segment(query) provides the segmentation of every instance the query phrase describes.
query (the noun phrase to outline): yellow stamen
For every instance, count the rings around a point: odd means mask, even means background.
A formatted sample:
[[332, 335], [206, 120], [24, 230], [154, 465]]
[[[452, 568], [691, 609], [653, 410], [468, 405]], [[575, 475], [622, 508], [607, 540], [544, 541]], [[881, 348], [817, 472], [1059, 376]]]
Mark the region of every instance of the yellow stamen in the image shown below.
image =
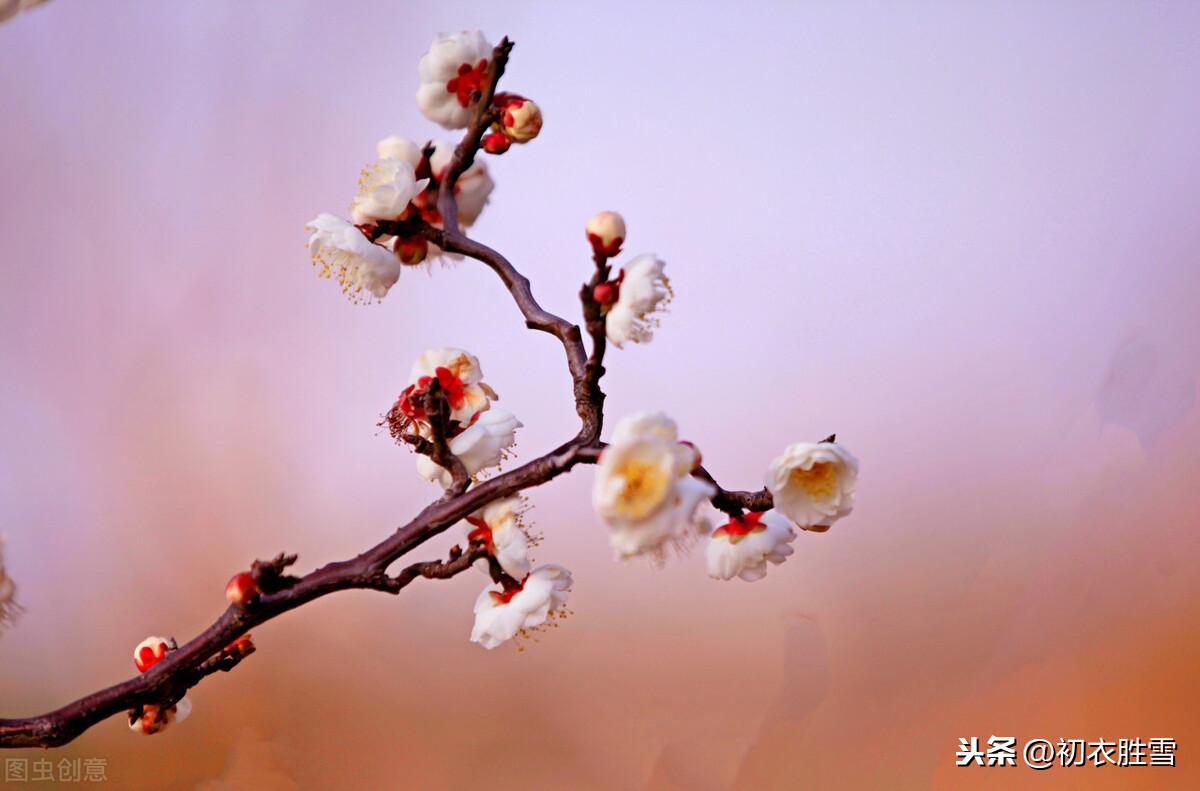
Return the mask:
[[838, 483], [838, 473], [836, 465], [830, 462], [815, 462], [810, 469], [796, 468], [791, 473], [791, 481], [801, 487], [812, 499], [826, 499], [831, 497], [835, 494]]

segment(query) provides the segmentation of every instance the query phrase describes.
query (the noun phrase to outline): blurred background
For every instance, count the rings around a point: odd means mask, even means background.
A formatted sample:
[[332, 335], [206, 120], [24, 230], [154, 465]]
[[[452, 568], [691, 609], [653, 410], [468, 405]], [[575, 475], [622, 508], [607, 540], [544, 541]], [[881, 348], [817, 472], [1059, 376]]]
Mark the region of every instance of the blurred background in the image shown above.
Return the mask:
[[[609, 417], [651, 407], [669, 411], [726, 487], [758, 488], [768, 461], [788, 442], [836, 434], [862, 461], [858, 510], [828, 533], [799, 535], [794, 556], [758, 584], [709, 580], [698, 552], [662, 567], [615, 563], [590, 507], [590, 468], [530, 493], [542, 560], [573, 569], [575, 617], [522, 652], [468, 643], [479, 574], [415, 584], [398, 597], [340, 592], [253, 631], [258, 654], [194, 690], [191, 720], [154, 738], [135, 736], [115, 717], [48, 757], [105, 758], [110, 785], [130, 789], [520, 788], [655, 789], [1082, 787], [1196, 788], [1200, 781], [1200, 576], [1200, 419], [1195, 398], [1200, 356], [1200, 6], [1188, 3], [404, 3], [51, 1], [0, 26], [0, 528], [25, 614], [0, 637], [0, 716], [35, 715], [132, 675], [131, 648], [150, 633], [190, 638], [224, 609], [223, 583], [253, 558], [298, 551], [302, 572], [376, 543], [438, 494], [376, 425], [424, 348], [455, 344], [477, 353], [504, 406], [525, 420], [517, 451], [529, 459], [576, 431], [562, 351], [551, 337], [528, 333], [497, 278], [477, 263], [406, 273], [381, 306], [352, 306], [309, 265], [303, 224], [321, 211], [344, 212], [380, 137], [443, 137], [415, 108], [416, 63], [436, 32], [474, 28], [518, 42], [503, 86], [538, 100], [547, 122], [539, 140], [488, 161], [498, 185], [473, 235], [503, 250], [529, 277], [546, 308], [577, 317], [576, 290], [591, 268], [582, 225], [598, 209], [621, 210], [630, 226], [626, 254], [658, 252], [678, 294], [654, 342], [610, 354]], [[1176, 738], [1177, 768], [956, 769], [960, 736], [1034, 738]], [[455, 527], [417, 554], [433, 559], [462, 536]]]

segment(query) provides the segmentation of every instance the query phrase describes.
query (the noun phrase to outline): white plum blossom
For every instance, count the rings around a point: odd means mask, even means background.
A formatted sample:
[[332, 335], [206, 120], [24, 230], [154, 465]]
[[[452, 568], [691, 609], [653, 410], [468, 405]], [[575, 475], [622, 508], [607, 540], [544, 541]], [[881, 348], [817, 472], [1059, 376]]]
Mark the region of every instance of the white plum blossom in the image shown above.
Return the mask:
[[[513, 497], [495, 501], [466, 518], [473, 529], [468, 533], [468, 541], [481, 541], [485, 543], [489, 553], [495, 558], [505, 573], [517, 580], [524, 579], [530, 572], [529, 541], [517, 509], [521, 502], [520, 498]], [[481, 558], [474, 563], [476, 568], [485, 573], [490, 573], [487, 559]]]
[[418, 69], [420, 83], [416, 99], [421, 112], [430, 120], [448, 129], [464, 128], [469, 125], [472, 113], [479, 102], [473, 100], [483, 87], [487, 68], [494, 49], [480, 31], [464, 31], [453, 34], [438, 33], [429, 50], [419, 60]]
[[645, 554], [660, 560], [668, 546], [685, 547], [699, 534], [707, 531], [707, 523], [697, 515], [698, 506], [717, 492], [712, 485], [691, 476], [698, 455], [694, 447], [679, 442], [675, 422], [663, 414], [647, 412], [627, 417], [618, 424], [611, 444], [603, 450], [598, 462], [593, 492], [593, 505], [600, 518], [611, 531], [610, 541], [619, 559]]
[[847, 450], [834, 442], [809, 443], [805, 442], [789, 445], [782, 454], [771, 462], [765, 482], [773, 497], [775, 509], [804, 529], [820, 531], [826, 529], [839, 519], [849, 514], [853, 509], [859, 461]]
[[426, 386], [434, 379], [438, 380], [450, 406], [450, 419], [466, 427], [480, 413], [490, 409], [491, 401], [499, 399], [497, 393], [482, 380], [483, 376], [478, 359], [464, 350], [450, 347], [427, 350], [419, 357], [411, 369], [409, 384], [401, 394], [400, 410], [412, 419], [425, 420], [424, 408], [418, 401]]
[[649, 342], [658, 323], [654, 314], [666, 306], [673, 295], [669, 281], [663, 272], [666, 263], [651, 254], [639, 256], [623, 269], [614, 283], [619, 288], [616, 301], [606, 314], [606, 332], [608, 340], [619, 348], [629, 341], [637, 343]]
[[[455, 193], [460, 227], [467, 228], [474, 224], [487, 204], [495, 185], [484, 160], [478, 158], [459, 177], [455, 185]], [[438, 187], [444, 177], [455, 149], [455, 144], [442, 140], [434, 140], [430, 165], [432, 176], [424, 191], [415, 197], [414, 204], [421, 212], [425, 220], [435, 225], [441, 227], [441, 218], [436, 208]], [[400, 136], [391, 136], [377, 143], [377, 153], [381, 159], [397, 159], [408, 163], [416, 170], [422, 157], [423, 146]]]
[[[472, 476], [484, 469], [498, 465], [503, 461], [509, 448], [515, 443], [515, 430], [523, 425], [515, 416], [503, 410], [493, 408], [479, 414], [474, 422], [449, 442], [450, 451], [461, 460], [468, 474]], [[449, 471], [436, 464], [428, 456], [420, 455], [417, 459], [417, 473], [431, 482], [438, 482], [448, 488], [453, 481]]]
[[319, 267], [319, 276], [336, 279], [347, 296], [354, 302], [366, 301], [364, 293], [376, 299], [382, 299], [399, 278], [401, 264], [394, 253], [368, 240], [359, 229], [345, 219], [329, 213], [321, 213], [305, 227], [311, 234], [307, 242], [314, 265]]
[[751, 512], [740, 518], [734, 518], [727, 524], [716, 529], [710, 537], [706, 553], [708, 575], [716, 579], [729, 580], [737, 576], [746, 581], [755, 581], [767, 576], [767, 561], [780, 565], [795, 550], [789, 545], [797, 536], [788, 519], [772, 509], [764, 513]]
[[360, 176], [357, 194], [351, 203], [352, 217], [356, 225], [371, 225], [380, 221], [392, 221], [407, 213], [410, 202], [428, 186], [429, 179], [415, 179], [415, 165], [403, 159], [386, 157], [364, 168]]
[[519, 587], [507, 591], [499, 583], [488, 586], [481, 592], [474, 605], [475, 619], [470, 639], [489, 650], [519, 635], [523, 636], [564, 615], [568, 593], [573, 581], [570, 572], [558, 565], [544, 565], [534, 570], [522, 580]]

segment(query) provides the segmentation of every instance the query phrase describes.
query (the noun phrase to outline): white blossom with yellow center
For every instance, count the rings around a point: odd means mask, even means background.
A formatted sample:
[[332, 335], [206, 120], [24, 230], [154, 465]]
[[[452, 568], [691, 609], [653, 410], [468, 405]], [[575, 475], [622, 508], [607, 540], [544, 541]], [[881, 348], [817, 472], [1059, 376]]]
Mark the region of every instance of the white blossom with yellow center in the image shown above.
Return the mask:
[[347, 296], [354, 302], [368, 301], [367, 295], [381, 300], [399, 278], [401, 263], [393, 252], [368, 240], [359, 229], [345, 219], [329, 213], [322, 213], [305, 227], [311, 234], [307, 243], [314, 264], [320, 276], [336, 279]]
[[775, 508], [803, 529], [826, 529], [837, 520], [849, 514], [853, 509], [859, 462], [847, 449], [833, 442], [791, 444], [777, 459], [773, 460], [766, 475], [766, 486], [772, 494]]
[[684, 548], [698, 535], [707, 532], [707, 523], [696, 515], [698, 507], [716, 492], [712, 485], [691, 476], [697, 458], [694, 449], [679, 443], [676, 424], [664, 414], [647, 412], [627, 417], [618, 424], [612, 442], [602, 453], [598, 463], [593, 492], [593, 505], [600, 518], [611, 531], [610, 541], [619, 559], [645, 554], [660, 560], [668, 547]]

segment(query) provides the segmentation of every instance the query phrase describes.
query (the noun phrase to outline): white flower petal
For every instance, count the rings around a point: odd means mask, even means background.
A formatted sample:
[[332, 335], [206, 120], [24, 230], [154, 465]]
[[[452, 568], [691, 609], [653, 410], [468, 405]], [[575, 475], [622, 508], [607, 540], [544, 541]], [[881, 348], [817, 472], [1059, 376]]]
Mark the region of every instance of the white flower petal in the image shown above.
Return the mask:
[[775, 508], [801, 527], [828, 526], [853, 510], [859, 462], [849, 451], [836, 443], [817, 443], [796, 443], [786, 448], [782, 455], [773, 460], [765, 477], [766, 486], [773, 496]]

